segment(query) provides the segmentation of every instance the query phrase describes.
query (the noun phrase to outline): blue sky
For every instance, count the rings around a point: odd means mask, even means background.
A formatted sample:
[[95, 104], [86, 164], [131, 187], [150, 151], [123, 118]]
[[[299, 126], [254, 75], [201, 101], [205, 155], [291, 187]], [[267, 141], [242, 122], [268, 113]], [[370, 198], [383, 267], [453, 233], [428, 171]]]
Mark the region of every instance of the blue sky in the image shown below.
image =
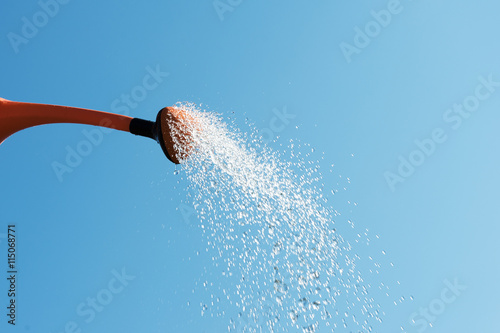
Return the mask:
[[[361, 257], [375, 256], [386, 263], [378, 279], [395, 286], [394, 295], [407, 297], [397, 308], [384, 299], [386, 318], [375, 331], [438, 332], [496, 332], [499, 294], [497, 191], [500, 181], [497, 171], [500, 111], [500, 47], [497, 42], [499, 4], [491, 0], [466, 3], [421, 0], [341, 2], [240, 1], [212, 0], [196, 2], [175, 0], [163, 3], [147, 1], [39, 1], [1, 4], [0, 54], [1, 62], [0, 97], [17, 101], [67, 105], [121, 113], [153, 120], [158, 110], [182, 100], [202, 104], [212, 111], [231, 116], [243, 130], [248, 117], [260, 131], [270, 127], [278, 109], [294, 116], [272, 133], [277, 141], [270, 146], [279, 150], [292, 139], [308, 143], [324, 155], [324, 175], [324, 186], [344, 190], [331, 201], [332, 207], [344, 213], [336, 225], [352, 238], [346, 219], [354, 219], [357, 230], [369, 229], [373, 244], [357, 249]], [[0, 237], [4, 236], [8, 224], [15, 224], [18, 235], [18, 309], [15, 329], [5, 321], [7, 281], [0, 282], [1, 332], [68, 332], [79, 329], [83, 332], [133, 331], [156, 332], [226, 332], [229, 318], [237, 315], [237, 309], [227, 306], [225, 316], [201, 316], [201, 305], [211, 294], [201, 286], [204, 280], [217, 284], [220, 280], [204, 250], [207, 244], [193, 215], [179, 213], [185, 185], [154, 141], [120, 132], [103, 133], [84, 125], [60, 124], [35, 127], [15, 134], [0, 145]], [[67, 153], [90, 141], [85, 133], [94, 133], [95, 145], [71, 167], [72, 171], [58, 176], [53, 169], [54, 162], [66, 163]], [[136, 96], [150, 72], [157, 73], [154, 87], [128, 105], [123, 96]], [[86, 300], [99, 297], [106, 304], [92, 315]], [[6, 239], [0, 238], [0, 256], [6, 258]], [[3, 258], [1, 276], [7, 275]], [[348, 44], [353, 53], [342, 52]], [[421, 313], [430, 308], [429, 318]]]

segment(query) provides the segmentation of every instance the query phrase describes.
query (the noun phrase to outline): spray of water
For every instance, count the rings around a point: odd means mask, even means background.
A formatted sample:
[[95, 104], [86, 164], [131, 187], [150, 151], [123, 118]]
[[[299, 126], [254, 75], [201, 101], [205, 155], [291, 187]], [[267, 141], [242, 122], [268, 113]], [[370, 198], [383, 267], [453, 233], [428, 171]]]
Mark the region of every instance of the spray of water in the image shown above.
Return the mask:
[[[223, 296], [238, 308], [241, 316], [245, 313], [244, 326], [241, 318], [233, 318], [228, 329], [243, 332], [282, 332], [293, 331], [314, 332], [327, 325], [333, 330], [337, 328], [368, 332], [372, 330], [371, 325], [382, 320], [380, 307], [370, 295], [370, 284], [365, 283], [356, 266], [357, 256], [352, 253], [351, 245], [336, 232], [334, 219], [337, 213], [328, 203], [324, 195], [321, 175], [318, 163], [303, 158], [293, 152], [286, 158], [262, 144], [258, 134], [244, 134], [223, 122], [220, 117], [190, 104], [177, 105], [197, 121], [183, 123], [192, 137], [189, 156], [182, 164], [182, 171], [189, 182], [187, 201], [196, 208], [199, 224], [206, 236], [208, 244], [217, 254], [214, 258], [223, 276], [234, 282], [231, 290], [224, 290]], [[179, 151], [187, 148], [176, 141], [175, 146]], [[186, 134], [178, 132], [179, 138]], [[290, 149], [295, 150], [292, 142]]]

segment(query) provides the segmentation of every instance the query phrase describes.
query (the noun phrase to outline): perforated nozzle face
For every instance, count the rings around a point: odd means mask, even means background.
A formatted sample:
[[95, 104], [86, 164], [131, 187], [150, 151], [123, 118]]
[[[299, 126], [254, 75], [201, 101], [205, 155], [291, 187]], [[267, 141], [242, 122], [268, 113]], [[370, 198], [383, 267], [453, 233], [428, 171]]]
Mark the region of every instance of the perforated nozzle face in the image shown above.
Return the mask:
[[193, 131], [196, 127], [197, 122], [195, 118], [188, 114], [182, 109], [175, 107], [165, 107], [159, 111], [156, 121], [157, 140], [160, 144], [167, 158], [176, 164], [180, 164], [183, 160], [187, 158], [194, 148], [192, 135]]

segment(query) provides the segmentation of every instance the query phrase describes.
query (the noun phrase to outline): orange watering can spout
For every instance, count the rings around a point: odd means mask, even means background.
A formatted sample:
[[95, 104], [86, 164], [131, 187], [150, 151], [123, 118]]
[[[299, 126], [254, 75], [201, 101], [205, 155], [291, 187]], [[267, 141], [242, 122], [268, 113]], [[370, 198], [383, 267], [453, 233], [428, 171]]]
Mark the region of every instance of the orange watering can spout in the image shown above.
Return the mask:
[[[24, 129], [35, 126], [54, 123], [77, 123], [111, 128], [154, 139], [159, 143], [168, 159], [177, 164], [185, 158], [190, 149], [182, 149], [183, 153], [174, 148], [174, 140], [179, 142], [189, 148], [190, 142], [190, 133], [184, 128], [186, 124], [178, 120], [187, 120], [183, 113], [182, 109], [167, 107], [160, 110], [157, 116], [156, 122], [101, 111], [79, 108], [55, 105], [19, 102], [15, 102], [0, 98], [0, 145], [13, 134]], [[178, 141], [175, 133], [183, 133], [182, 140]]]
[[106, 127], [124, 131], [129, 131], [129, 125], [132, 118], [126, 116], [104, 112], [93, 110], [63, 106], [42, 104], [18, 102], [10, 101], [0, 97], [0, 144], [11, 135], [21, 130], [34, 126], [53, 123], [78, 123]]

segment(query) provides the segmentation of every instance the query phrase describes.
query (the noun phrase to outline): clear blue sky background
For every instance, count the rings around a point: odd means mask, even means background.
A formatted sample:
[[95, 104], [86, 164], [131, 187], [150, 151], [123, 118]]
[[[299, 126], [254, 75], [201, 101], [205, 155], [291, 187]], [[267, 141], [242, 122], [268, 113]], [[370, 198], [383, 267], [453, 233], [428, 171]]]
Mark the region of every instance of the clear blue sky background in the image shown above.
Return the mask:
[[[142, 85], [148, 67], [169, 73], [128, 114], [152, 120], [159, 109], [181, 100], [204, 104], [214, 111], [233, 116], [243, 129], [246, 116], [260, 129], [269, 128], [276, 107], [296, 116], [281, 130], [274, 146], [277, 150], [291, 138], [310, 143], [324, 158], [325, 178], [325, 186], [341, 190], [349, 176], [347, 190], [330, 202], [334, 208], [345, 213], [337, 222], [339, 230], [348, 229], [345, 215], [355, 221], [358, 232], [368, 228], [373, 245], [357, 249], [364, 263], [370, 255], [385, 263], [378, 279], [397, 286], [393, 297], [405, 296], [407, 300], [397, 307], [385, 299], [386, 320], [374, 329], [379, 332], [423, 331], [424, 324], [410, 325], [411, 314], [432, 306], [440, 312], [427, 332], [497, 332], [500, 290], [498, 189], [500, 86], [478, 88], [483, 98], [476, 110], [455, 129], [443, 118], [449, 108], [475, 94], [481, 76], [500, 82], [499, 3], [482, 0], [472, 2], [403, 0], [396, 6], [393, 1], [235, 1], [221, 19], [211, 1], [72, 1], [61, 5], [45, 23], [38, 1], [4, 2], [0, 5], [0, 96], [10, 100], [67, 105], [110, 111], [128, 112], [117, 99]], [[102, 141], [59, 181], [52, 167], [54, 161], [65, 163], [68, 146], [75, 150], [91, 127], [65, 124], [41, 126], [16, 133], [0, 146], [0, 237], [4, 236], [8, 224], [16, 224], [18, 236], [18, 315], [15, 329], [6, 324], [6, 240], [1, 237], [0, 328], [1, 332], [71, 332], [73, 323], [84, 332], [224, 332], [237, 309], [225, 304], [225, 316], [201, 316], [201, 304], [211, 297], [201, 285], [204, 281], [224, 283], [210, 264], [205, 241], [194, 216], [184, 217], [179, 211], [185, 185], [154, 141], [120, 132], [104, 134]], [[415, 140], [429, 139], [436, 128], [441, 128], [447, 138], [407, 177], [391, 189], [384, 176], [387, 171], [397, 174], [400, 158], [419, 157]], [[389, 24], [372, 33], [371, 42], [346, 59], [340, 47], [342, 42], [355, 46], [356, 28], [374, 27], [372, 12], [389, 8], [394, 10]], [[80, 304], [97, 295], [114, 297], [94, 318], [76, 313]], [[14, 48], [8, 34], [23, 35], [24, 18], [41, 26]], [[451, 297], [444, 280], [468, 287], [441, 309], [441, 296]], [[120, 284], [113, 273], [124, 271], [135, 278]], [[355, 237], [345, 230], [347, 239]]]

